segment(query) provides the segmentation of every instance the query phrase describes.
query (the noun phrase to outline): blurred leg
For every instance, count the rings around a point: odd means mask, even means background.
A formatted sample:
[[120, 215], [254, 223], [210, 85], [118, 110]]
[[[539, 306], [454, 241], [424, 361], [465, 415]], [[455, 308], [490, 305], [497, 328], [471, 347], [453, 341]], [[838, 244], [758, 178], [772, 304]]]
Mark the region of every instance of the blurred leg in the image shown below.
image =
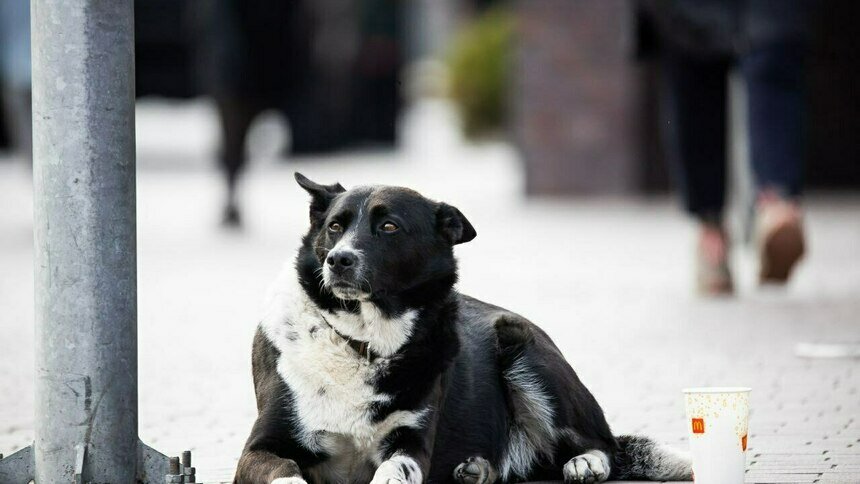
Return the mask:
[[4, 113], [9, 130], [13, 148], [25, 159], [32, 163], [32, 97], [30, 88], [16, 87], [8, 87], [3, 90], [4, 100]]
[[760, 254], [760, 281], [768, 283], [785, 283], [805, 250], [801, 213], [795, 199], [801, 192], [804, 141], [803, 44], [799, 42], [774, 42], [755, 47], [739, 59], [740, 67], [747, 83], [751, 159], [758, 191], [756, 233]]
[[721, 217], [724, 204], [726, 169], [725, 135], [726, 131], [726, 85], [728, 62], [722, 59], [701, 59], [677, 52], [667, 52], [664, 60], [666, 124], [667, 147], [674, 166], [679, 187], [683, 196], [685, 208], [699, 219], [718, 223]]
[[728, 264], [728, 238], [723, 228], [722, 217], [725, 195], [726, 173], [726, 96], [728, 59], [705, 59], [670, 51], [664, 57], [664, 93], [666, 118], [664, 126], [668, 149], [687, 211], [699, 220], [700, 226], [696, 265], [696, 280], [699, 291], [705, 294], [720, 294], [731, 292], [733, 286]]
[[804, 113], [803, 90], [803, 48], [800, 42], [787, 42], [761, 46], [753, 49], [738, 60], [747, 85], [751, 158], [757, 186], [761, 190], [773, 191], [784, 197], [793, 198], [800, 194], [804, 145], [803, 119]]
[[227, 186], [227, 199], [225, 205], [223, 219], [224, 224], [230, 226], [238, 226], [241, 222], [240, 214], [236, 201], [236, 189], [238, 181], [246, 161], [246, 139], [251, 123], [259, 110], [255, 102], [236, 97], [223, 97], [216, 100], [220, 117], [222, 132], [222, 148], [219, 159], [221, 169], [224, 174]]

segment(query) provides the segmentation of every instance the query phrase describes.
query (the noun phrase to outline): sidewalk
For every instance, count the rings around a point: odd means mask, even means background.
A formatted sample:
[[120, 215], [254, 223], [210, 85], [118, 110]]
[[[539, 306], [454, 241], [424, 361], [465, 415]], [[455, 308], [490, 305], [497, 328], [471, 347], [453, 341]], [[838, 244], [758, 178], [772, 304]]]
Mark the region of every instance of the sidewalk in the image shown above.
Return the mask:
[[[220, 182], [214, 173], [199, 165], [181, 169], [150, 162], [142, 150], [138, 179], [140, 435], [148, 444], [173, 456], [191, 448], [200, 481], [228, 483], [255, 414], [250, 367], [251, 341], [265, 287], [292, 254], [307, 223], [306, 196], [291, 179], [295, 169], [320, 182], [340, 181], [346, 186], [375, 182], [407, 185], [458, 206], [478, 230], [477, 239], [456, 249], [461, 261], [461, 291], [525, 314], [549, 332], [602, 405], [615, 433], [644, 433], [686, 448], [681, 388], [686, 386], [745, 385], [753, 387], [748, 482], [860, 482], [860, 360], [807, 360], [793, 356], [797, 342], [860, 341], [860, 198], [811, 198], [807, 204], [811, 253], [786, 290], [759, 290], [752, 282], [753, 267], [751, 255], [738, 251], [739, 295], [721, 300], [701, 300], [692, 295], [692, 231], [671, 200], [618, 199], [528, 200], [521, 195], [520, 168], [512, 151], [500, 144], [465, 148], [449, 141], [411, 147], [397, 153], [360, 153], [253, 166], [243, 190], [247, 227], [235, 234], [218, 229]], [[0, 383], [0, 452], [7, 455], [33, 438], [33, 339], [32, 216], [29, 177], [22, 167], [0, 162]]]

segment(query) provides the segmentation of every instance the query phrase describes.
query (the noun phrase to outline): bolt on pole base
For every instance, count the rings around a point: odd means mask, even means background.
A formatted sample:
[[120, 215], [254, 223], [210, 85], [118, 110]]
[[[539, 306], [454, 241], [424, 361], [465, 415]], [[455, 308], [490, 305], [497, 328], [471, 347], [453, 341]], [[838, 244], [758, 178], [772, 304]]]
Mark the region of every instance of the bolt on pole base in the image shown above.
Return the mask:
[[[142, 442], [138, 442], [137, 483], [143, 484], [188, 483], [196, 483], [196, 469], [191, 466], [191, 455], [190, 451], [183, 452], [181, 465], [178, 457], [171, 458], [161, 453]], [[27, 483], [35, 478], [35, 471], [33, 447], [32, 445], [19, 450], [8, 456], [0, 457], [0, 483], [7, 484]], [[86, 446], [79, 444], [74, 463], [69, 464], [75, 468], [75, 482], [83, 482], [82, 471], [86, 457]], [[176, 467], [171, 467], [171, 461], [175, 459]]]

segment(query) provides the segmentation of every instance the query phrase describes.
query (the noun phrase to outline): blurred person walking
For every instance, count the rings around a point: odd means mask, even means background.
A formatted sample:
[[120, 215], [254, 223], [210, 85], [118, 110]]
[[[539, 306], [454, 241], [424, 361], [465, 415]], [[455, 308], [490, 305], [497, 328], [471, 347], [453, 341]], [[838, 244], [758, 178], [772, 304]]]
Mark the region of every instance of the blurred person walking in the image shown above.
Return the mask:
[[14, 148], [27, 160], [32, 159], [32, 135], [30, 45], [30, 4], [26, 1], [2, 1], [0, 5], [0, 88], [3, 100], [5, 125], [9, 127], [11, 141]]
[[227, 189], [222, 219], [224, 225], [234, 228], [242, 224], [237, 197], [238, 183], [247, 163], [246, 138], [253, 121], [259, 114], [268, 109], [286, 112], [302, 101], [304, 74], [310, 67], [310, 20], [305, 1], [282, 2], [275, 0], [221, 0], [198, 4], [195, 17], [198, 22], [197, 48], [202, 90], [214, 99], [219, 115], [222, 143], [218, 161], [225, 180]]
[[254, 120], [264, 111], [271, 110], [284, 115], [289, 123], [289, 153], [295, 155], [325, 153], [362, 143], [393, 146], [396, 140], [396, 119], [401, 106], [398, 84], [402, 62], [397, 27], [401, 3], [394, 0], [372, 0], [357, 2], [350, 0], [221, 0], [194, 4], [198, 28], [197, 34], [201, 86], [215, 101], [221, 123], [222, 146], [219, 162], [227, 187], [222, 220], [227, 227], [241, 226], [241, 213], [237, 198], [238, 185], [247, 161], [247, 135]]
[[726, 179], [727, 74], [735, 65], [746, 83], [750, 156], [756, 189], [756, 223], [755, 236], [760, 258], [759, 280], [763, 283], [785, 283], [804, 250], [804, 239], [798, 198], [801, 192], [804, 145], [804, 97], [803, 88], [806, 0], [641, 0], [640, 5], [640, 49], [659, 52], [664, 80], [663, 86], [667, 120], [665, 132], [667, 145], [675, 167], [686, 210], [699, 222], [699, 237], [697, 249], [697, 287], [704, 294], [725, 294], [734, 290], [729, 265], [729, 239], [723, 219]]

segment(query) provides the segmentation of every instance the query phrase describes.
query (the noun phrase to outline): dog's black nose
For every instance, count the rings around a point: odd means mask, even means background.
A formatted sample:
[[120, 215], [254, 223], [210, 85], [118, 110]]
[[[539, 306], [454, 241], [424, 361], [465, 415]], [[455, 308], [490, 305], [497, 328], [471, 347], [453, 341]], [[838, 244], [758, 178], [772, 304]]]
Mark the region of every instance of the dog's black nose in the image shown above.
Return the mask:
[[358, 256], [351, 252], [339, 252], [335, 253], [330, 253], [326, 259], [326, 262], [334, 272], [338, 272], [343, 271], [355, 265]]

